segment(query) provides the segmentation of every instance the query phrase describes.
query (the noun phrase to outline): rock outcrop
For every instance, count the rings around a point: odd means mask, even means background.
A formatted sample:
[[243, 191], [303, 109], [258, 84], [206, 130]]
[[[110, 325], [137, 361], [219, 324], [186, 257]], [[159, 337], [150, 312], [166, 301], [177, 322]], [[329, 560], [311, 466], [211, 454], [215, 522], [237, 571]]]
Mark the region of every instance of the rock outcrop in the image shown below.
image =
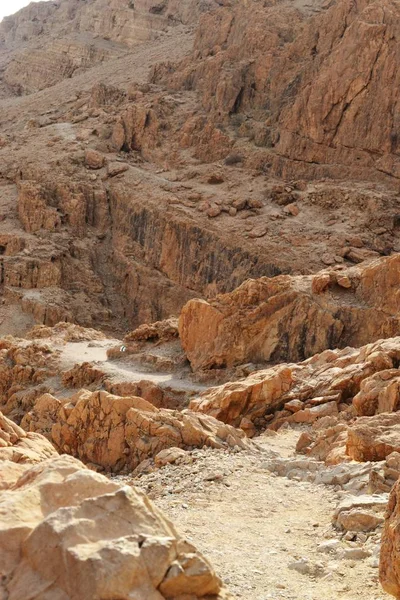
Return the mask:
[[380, 558], [379, 575], [380, 581], [385, 591], [397, 598], [400, 596], [400, 576], [399, 567], [400, 563], [398, 553], [399, 518], [400, 498], [400, 481], [397, 481], [390, 494], [382, 537]]
[[14, 463], [23, 464], [38, 463], [46, 459], [57, 455], [58, 454], [54, 447], [45, 437], [38, 433], [27, 432], [0, 413], [0, 461], [8, 461]]
[[191, 300], [182, 310], [179, 322], [179, 329], [182, 345], [194, 369], [222, 368], [245, 362], [292, 361], [301, 360], [328, 348], [343, 347], [347, 345], [359, 346], [383, 337], [388, 337], [398, 334], [400, 326], [400, 306], [399, 295], [400, 255], [371, 262], [365, 265], [348, 269], [327, 270], [314, 276], [300, 277], [280, 276], [270, 279], [248, 280], [232, 293], [219, 296], [207, 302], [203, 300]]
[[371, 416], [378, 413], [389, 412], [397, 412], [400, 408], [400, 370], [398, 369], [389, 369], [381, 371], [363, 380], [360, 387], [360, 392], [353, 398], [353, 404], [358, 414], [361, 415]]
[[86, 598], [118, 598], [125, 600], [136, 598], [177, 600], [183, 597], [216, 599], [225, 597], [221, 582], [207, 561], [194, 546], [180, 537], [172, 525], [142, 492], [127, 486], [123, 486], [85, 468], [83, 464], [71, 457], [61, 456], [27, 469], [12, 486], [0, 492], [0, 568], [2, 575], [0, 590], [2, 595], [12, 597], [16, 600], [26, 600], [28, 591], [30, 599], [37, 600], [44, 597], [71, 600]]
[[251, 448], [251, 442], [247, 440], [244, 433], [205, 415], [200, 415], [187, 410], [179, 412], [166, 409], [157, 409], [154, 405], [139, 397], [117, 397], [103, 391], [93, 393], [82, 390], [66, 401], [60, 401], [48, 394], [38, 399], [33, 409], [26, 414], [22, 421], [22, 427], [28, 431], [40, 432], [47, 436], [60, 451], [73, 455], [87, 463], [113, 472], [132, 471], [143, 461], [152, 458], [162, 450], [171, 447], [178, 447], [184, 449], [207, 446], [214, 448]]
[[[397, 79], [391, 67], [400, 50], [397, 40], [399, 8], [393, 0], [365, 2], [355, 5], [349, 0], [342, 0], [332, 5], [316, 3], [298, 6], [264, 5], [256, 0], [251, 0], [221, 7], [201, 20], [192, 56], [177, 66], [168, 63], [155, 71], [154, 81], [167, 81], [172, 88], [190, 87], [199, 93], [204, 110], [208, 112], [211, 123], [225, 122], [238, 131], [240, 137], [251, 137], [259, 160], [264, 160], [273, 173], [286, 177], [321, 177], [379, 179], [399, 178], [397, 127], [390, 116], [396, 103]], [[355, 66], [352, 57], [362, 52], [363, 60], [361, 66]], [[239, 139], [235, 145], [238, 150], [246, 145]]]
[[[393, 368], [400, 360], [400, 338], [389, 338], [358, 348], [346, 348], [342, 350], [327, 350], [300, 363], [285, 363], [263, 370], [256, 371], [241, 381], [234, 381], [209, 389], [191, 402], [190, 406], [192, 410], [211, 415], [218, 419], [236, 426], [250, 422], [261, 428], [269, 426], [276, 429], [285, 422], [303, 423], [311, 423], [316, 419], [334, 414], [339, 410], [348, 411], [354, 416], [360, 404], [360, 398], [368, 381], [385, 377], [387, 373], [397, 372]], [[385, 411], [389, 410], [389, 406], [385, 405]]]
[[353, 460], [364, 461], [370, 460], [375, 461], [383, 460], [387, 456], [393, 452], [400, 452], [400, 412], [394, 413], [385, 413], [371, 417], [362, 417], [358, 419], [353, 426], [349, 428], [346, 449], [347, 453]]

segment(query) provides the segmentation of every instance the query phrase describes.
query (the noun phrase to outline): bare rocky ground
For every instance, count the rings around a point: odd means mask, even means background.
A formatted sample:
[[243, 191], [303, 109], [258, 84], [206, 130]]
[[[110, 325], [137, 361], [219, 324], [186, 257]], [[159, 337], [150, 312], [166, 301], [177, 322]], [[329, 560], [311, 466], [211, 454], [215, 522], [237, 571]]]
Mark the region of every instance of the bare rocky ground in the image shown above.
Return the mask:
[[382, 600], [390, 597], [382, 591], [378, 579], [379, 530], [367, 535], [363, 534], [353, 541], [344, 539], [345, 534], [332, 527], [332, 516], [336, 507], [346, 494], [339, 487], [320, 485], [279, 477], [268, 469], [268, 456], [294, 457], [294, 448], [299, 435], [298, 431], [286, 430], [274, 435], [261, 435], [256, 441], [260, 448], [259, 453], [229, 453], [206, 450], [195, 450], [179, 465], [169, 465], [134, 480], [124, 479], [145, 491], [174, 522], [183, 534], [196, 541], [199, 548], [210, 558], [235, 598], [265, 600], [270, 598], [294, 600], [344, 599], [351, 600], [363, 597], [369, 600]]
[[[352, 2], [168, 0], [59, 0], [33, 5], [0, 24], [0, 594], [1, 600], [111, 598], [150, 600], [254, 600], [385, 599], [377, 575], [387, 591], [400, 598], [399, 542], [400, 472], [400, 266], [399, 137], [396, 120], [398, 90], [399, 6], [395, 0]], [[179, 534], [148, 498], [176, 523]], [[222, 577], [223, 586], [202, 551]]]

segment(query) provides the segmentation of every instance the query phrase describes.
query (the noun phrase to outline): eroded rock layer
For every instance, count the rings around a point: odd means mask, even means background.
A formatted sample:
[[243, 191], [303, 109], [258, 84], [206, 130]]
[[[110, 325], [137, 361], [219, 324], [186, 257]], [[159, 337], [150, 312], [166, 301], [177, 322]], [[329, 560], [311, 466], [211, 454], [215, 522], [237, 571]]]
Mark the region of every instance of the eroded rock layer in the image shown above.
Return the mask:
[[295, 277], [283, 276], [271, 279], [249, 280], [231, 294], [220, 296], [211, 301], [192, 300], [182, 310], [179, 326], [182, 345], [194, 369], [228, 367], [238, 363], [272, 361], [299, 360], [328, 348], [342, 347], [346, 345], [359, 346], [379, 338], [396, 335], [400, 329], [400, 301], [399, 296], [400, 256], [396, 255], [361, 267], [332, 270], [320, 273], [312, 277]]

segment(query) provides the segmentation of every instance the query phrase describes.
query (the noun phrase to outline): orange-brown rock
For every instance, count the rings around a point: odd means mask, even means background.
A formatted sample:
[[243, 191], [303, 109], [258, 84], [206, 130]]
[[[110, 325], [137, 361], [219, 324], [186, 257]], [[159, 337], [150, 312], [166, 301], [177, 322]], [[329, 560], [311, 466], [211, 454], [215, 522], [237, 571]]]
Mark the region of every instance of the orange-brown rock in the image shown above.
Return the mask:
[[[190, 300], [182, 310], [179, 322], [179, 329], [182, 345], [194, 369], [225, 367], [249, 361], [256, 362], [294, 360], [301, 360], [325, 349], [350, 345], [359, 346], [382, 337], [398, 334], [400, 323], [399, 280], [400, 276], [400, 256], [395, 256], [374, 261], [364, 266], [303, 277], [280, 276], [270, 279], [248, 280], [232, 293], [218, 296], [213, 301]], [[346, 275], [352, 282], [352, 286], [338, 296], [337, 276]], [[315, 287], [315, 280], [326, 279], [329, 273], [330, 283], [321, 290]]]
[[346, 446], [348, 434], [348, 425], [344, 421], [340, 422], [336, 419], [332, 419], [329, 423], [325, 422], [331, 418], [327, 416], [327, 420], [323, 418], [315, 423], [313, 429], [309, 432], [303, 432], [299, 438], [296, 447], [296, 451], [324, 462], [329, 465], [345, 462], [351, 460], [346, 454]]
[[[43, 394], [45, 390], [40, 390], [43, 383], [56, 372], [56, 359], [57, 353], [47, 345], [38, 343], [34, 341], [27, 342], [11, 339], [3, 340], [0, 344], [0, 407], [3, 412], [18, 421], [31, 406], [31, 403], [37, 395]], [[25, 394], [26, 388], [32, 388], [32, 394]]]
[[190, 403], [191, 410], [207, 414], [238, 427], [244, 417], [253, 421], [269, 412], [274, 412], [282, 403], [295, 382], [293, 372], [289, 365], [284, 365], [265, 371], [261, 371], [251, 375], [243, 381], [227, 383], [219, 387], [212, 388]]
[[[336, 413], [333, 402], [339, 407], [350, 404], [359, 392], [363, 382], [375, 374], [384, 373], [398, 363], [400, 356], [400, 338], [389, 338], [358, 348], [346, 348], [342, 350], [327, 350], [300, 363], [283, 364], [253, 373], [241, 381], [235, 381], [207, 390], [191, 402], [190, 406], [192, 410], [207, 414], [238, 427], [242, 418], [251, 419], [258, 427], [271, 427], [276, 429], [285, 422], [311, 421], [324, 416], [325, 405], [329, 405], [330, 414]], [[301, 403], [301, 410], [294, 412], [289, 408], [282, 417], [278, 411], [293, 400]]]
[[400, 498], [400, 481], [397, 481], [391, 491], [387, 508], [381, 543], [380, 561], [379, 570], [379, 579], [385, 591], [396, 598], [400, 598], [400, 575], [399, 542], [398, 538], [400, 526], [399, 516]]
[[361, 417], [349, 428], [346, 447], [346, 452], [353, 460], [362, 461], [377, 461], [384, 460], [387, 456], [393, 452], [400, 452], [400, 412], [394, 413], [384, 413], [376, 415], [372, 417]]
[[353, 404], [358, 414], [368, 416], [380, 413], [398, 411], [400, 407], [400, 369], [389, 369], [378, 372], [364, 380], [361, 384], [360, 391], [353, 399]]
[[43, 325], [38, 325], [32, 328], [26, 335], [26, 339], [30, 339], [34, 340], [41, 339], [52, 338], [53, 341], [58, 340], [66, 342], [91, 341], [99, 341], [105, 339], [105, 335], [101, 332], [95, 329], [85, 328], [75, 324], [64, 322], [59, 322], [53, 327], [47, 327]]
[[[221, 6], [217, 11], [205, 15], [198, 29], [192, 56], [178, 65], [165, 64], [154, 71], [153, 81], [165, 81], [176, 90], [186, 87], [197, 90], [211, 123], [224, 121], [244, 135], [250, 136], [260, 155], [276, 175], [287, 177], [319, 177], [384, 179], [386, 174], [398, 178], [397, 133], [390, 118], [396, 99], [397, 78], [392, 71], [392, 65], [399, 50], [397, 39], [399, 8], [394, 0], [364, 2], [356, 6], [349, 0], [342, 0], [329, 6], [323, 4], [295, 6], [263, 5], [254, 0]], [[362, 53], [363, 65], [355, 66], [352, 57]]]
[[127, 600], [135, 597], [150, 600], [179, 600], [184, 597], [196, 600], [206, 597], [215, 600], [226, 598], [221, 582], [208, 562], [194, 546], [179, 536], [171, 522], [138, 490], [118, 483], [86, 469], [82, 463], [72, 457], [60, 456], [26, 469], [13, 484], [0, 492], [0, 569], [3, 576], [0, 585], [0, 594], [19, 600], [26, 600], [27, 589], [32, 600], [43, 598], [43, 589], [48, 597], [69, 600], [112, 597]]
[[61, 218], [55, 209], [48, 206], [45, 196], [44, 190], [33, 182], [23, 182], [20, 186], [18, 200], [18, 213], [25, 230], [29, 233], [33, 233], [41, 229], [46, 229], [52, 231], [57, 230], [61, 224]]
[[153, 405], [158, 408], [180, 409], [187, 404], [184, 394], [176, 391], [167, 389], [150, 380], [142, 379], [141, 381], [131, 382], [127, 381], [123, 381], [115, 383], [111, 379], [104, 382], [104, 389], [113, 395], [120, 396], [139, 396]]
[[142, 325], [132, 332], [126, 335], [124, 339], [125, 342], [140, 342], [144, 341], [161, 342], [169, 341], [178, 337], [179, 336], [178, 327], [178, 320], [175, 318], [171, 318], [166, 320], [157, 322], [150, 324], [144, 324]]
[[77, 388], [88, 387], [94, 384], [96, 386], [101, 386], [106, 376], [104, 372], [100, 369], [95, 367], [90, 363], [84, 362], [75, 365], [73, 368], [66, 371], [62, 374], [62, 383], [67, 387]]
[[40, 431], [47, 435], [59, 450], [77, 457], [86, 462], [114, 472], [133, 470], [143, 460], [154, 457], [161, 450], [172, 447], [186, 448], [209, 446], [215, 448], [225, 448], [237, 446], [240, 448], [251, 447], [251, 442], [247, 441], [243, 432], [226, 425], [209, 416], [199, 415], [187, 410], [181, 412], [157, 408], [142, 398], [136, 397], [117, 397], [103, 391], [92, 393], [86, 390], [82, 390], [67, 401], [60, 401], [48, 395], [39, 399], [32, 410], [25, 417], [23, 421], [24, 426], [31, 431]]
[[37, 463], [58, 454], [54, 447], [45, 437], [38, 433], [26, 432], [20, 427], [0, 413], [0, 468], [2, 461], [9, 461], [13, 463], [23, 464], [30, 463]]

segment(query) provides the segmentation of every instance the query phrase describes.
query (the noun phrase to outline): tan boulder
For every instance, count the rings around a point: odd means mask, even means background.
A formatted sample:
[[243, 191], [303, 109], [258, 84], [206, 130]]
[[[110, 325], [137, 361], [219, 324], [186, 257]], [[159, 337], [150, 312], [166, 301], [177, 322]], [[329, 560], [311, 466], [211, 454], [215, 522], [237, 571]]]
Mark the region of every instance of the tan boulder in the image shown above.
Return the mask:
[[356, 410], [359, 415], [371, 416], [378, 413], [394, 412], [400, 409], [400, 369], [388, 369], [376, 373], [364, 380], [361, 384], [360, 391], [353, 399], [353, 404]]
[[383, 515], [387, 505], [388, 499], [388, 494], [380, 494], [378, 495], [371, 495], [351, 496], [342, 501], [335, 510], [332, 521], [336, 528], [347, 531], [370, 531], [376, 529], [384, 520]]
[[296, 445], [296, 451], [324, 462], [329, 465], [337, 464], [343, 462], [350, 460], [346, 453], [346, 447], [348, 431], [348, 425], [335, 419], [334, 422], [324, 423], [325, 419], [323, 417], [320, 422], [315, 422], [312, 430], [302, 433], [299, 438]]
[[162, 450], [155, 456], [154, 461], [156, 465], [160, 467], [168, 464], [172, 464], [185, 458], [187, 455], [186, 451], [180, 448], [173, 447]]
[[81, 600], [85, 598], [118, 598], [122, 600], [141, 598], [148, 600], [176, 600], [185, 597], [195, 600], [208, 595], [216, 600], [223, 595], [221, 582], [206, 559], [193, 546], [179, 536], [172, 525], [142, 492], [127, 486], [123, 486], [89, 470], [72, 457], [61, 456], [26, 470], [12, 487], [0, 492], [0, 570], [3, 576], [0, 586], [0, 594], [19, 600], [26, 600], [27, 589], [32, 600], [44, 599], [43, 590], [48, 599]]
[[100, 169], [104, 166], [105, 162], [105, 156], [95, 150], [91, 149], [87, 149], [85, 153], [85, 165], [90, 169]]
[[166, 342], [178, 338], [179, 334], [178, 329], [178, 319], [172, 317], [163, 321], [158, 321], [151, 324], [144, 324], [125, 336], [124, 341], [128, 343], [131, 342], [144, 342], [148, 341], [159, 342]]
[[0, 412], [0, 461], [8, 461], [21, 464], [30, 463], [36, 463], [58, 454], [53, 445], [44, 437], [40, 434], [36, 433], [26, 433], [23, 429], [7, 418]]

